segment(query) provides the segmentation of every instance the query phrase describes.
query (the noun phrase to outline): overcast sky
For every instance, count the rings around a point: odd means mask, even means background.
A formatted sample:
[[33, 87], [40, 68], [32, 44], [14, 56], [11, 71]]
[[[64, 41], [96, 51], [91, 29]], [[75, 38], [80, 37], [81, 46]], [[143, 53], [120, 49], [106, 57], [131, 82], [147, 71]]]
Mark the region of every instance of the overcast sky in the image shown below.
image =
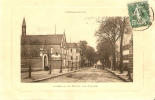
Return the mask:
[[91, 9], [67, 8], [54, 8], [42, 7], [44, 8], [38, 7], [25, 7], [27, 8], [22, 7], [18, 7], [13, 10], [13, 16], [14, 31], [18, 33], [17, 34], [21, 35], [21, 27], [23, 19], [23, 17], [25, 17], [27, 28], [27, 35], [38, 35], [55, 34], [55, 25], [56, 27], [56, 34], [63, 34], [64, 30], [66, 30], [65, 31], [67, 42], [77, 42], [81, 40], [86, 40], [88, 43], [88, 45], [93, 46], [95, 49], [96, 47], [96, 37], [94, 37], [95, 29], [96, 31], [99, 27], [99, 23], [96, 23], [95, 18], [103, 17], [104, 13], [103, 15], [101, 8], [99, 11], [96, 11], [96, 9]]
[[[19, 36], [20, 38], [21, 34], [21, 27], [24, 16], [25, 17], [27, 28], [27, 35], [44, 35], [55, 34], [55, 24], [56, 26], [56, 34], [63, 34], [65, 29], [65, 31], [67, 42], [78, 42], [81, 40], [86, 40], [90, 46], [96, 48], [96, 43], [97, 37], [94, 36], [95, 31], [98, 30], [100, 24], [96, 22], [95, 18], [101, 18], [107, 16], [119, 16], [126, 15], [128, 14], [127, 9], [123, 9], [120, 7], [112, 8], [106, 7], [102, 8], [100, 7], [96, 8], [92, 7], [53, 7], [48, 6], [46, 7], [42, 6], [36, 7], [38, 6], [21, 6], [23, 7], [17, 6], [11, 11], [13, 11], [12, 16], [12, 25], [13, 34], [15, 34]], [[72, 13], [75, 12], [77, 13]]]

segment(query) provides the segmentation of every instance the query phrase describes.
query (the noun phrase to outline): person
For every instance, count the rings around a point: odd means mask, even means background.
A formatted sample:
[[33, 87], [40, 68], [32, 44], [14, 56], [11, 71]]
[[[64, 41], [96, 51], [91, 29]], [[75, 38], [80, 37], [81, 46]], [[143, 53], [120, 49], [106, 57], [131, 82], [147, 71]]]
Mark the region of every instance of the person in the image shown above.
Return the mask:
[[96, 62], [94, 65], [94, 68], [96, 68]]

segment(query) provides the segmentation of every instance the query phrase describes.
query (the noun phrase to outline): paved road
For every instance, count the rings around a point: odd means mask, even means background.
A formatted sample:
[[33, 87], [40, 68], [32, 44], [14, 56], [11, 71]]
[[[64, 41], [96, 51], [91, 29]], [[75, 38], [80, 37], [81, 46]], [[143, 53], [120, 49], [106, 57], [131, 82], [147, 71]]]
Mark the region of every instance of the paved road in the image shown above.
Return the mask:
[[89, 82], [93, 83], [102, 82], [125, 82], [123, 81], [119, 78], [114, 75], [105, 69], [104, 70], [102, 69], [91, 68], [93, 67], [85, 69], [83, 69], [83, 70], [72, 73], [69, 73], [65, 75], [52, 78], [47, 80], [41, 81], [42, 82], [48, 82], [46, 83], [50, 82], [49, 83], [51, 82], [54, 83], [52, 82], [57, 83], [61, 82], [70, 83], [82, 83]]

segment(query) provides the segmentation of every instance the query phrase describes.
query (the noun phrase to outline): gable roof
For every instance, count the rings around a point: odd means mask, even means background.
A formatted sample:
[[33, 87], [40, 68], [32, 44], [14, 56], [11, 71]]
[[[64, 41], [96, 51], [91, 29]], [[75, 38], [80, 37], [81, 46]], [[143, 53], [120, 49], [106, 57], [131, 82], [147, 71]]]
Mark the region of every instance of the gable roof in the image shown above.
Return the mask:
[[30, 45], [28, 44], [35, 45], [46, 45], [44, 44], [49, 45], [61, 45], [62, 40], [63, 38], [63, 34], [56, 34], [52, 35], [30, 35], [22, 36], [21, 39], [21, 44], [24, 45]]
[[78, 48], [78, 47], [77, 43], [67, 43], [67, 47], [70, 48]]

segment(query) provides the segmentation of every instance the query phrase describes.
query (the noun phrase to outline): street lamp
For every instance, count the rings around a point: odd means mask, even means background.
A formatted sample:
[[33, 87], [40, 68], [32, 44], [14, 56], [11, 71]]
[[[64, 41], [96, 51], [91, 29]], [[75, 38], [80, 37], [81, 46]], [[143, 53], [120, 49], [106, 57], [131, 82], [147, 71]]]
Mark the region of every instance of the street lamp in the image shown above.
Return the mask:
[[77, 58], [75, 58], [76, 66], [76, 71], [77, 69]]
[[28, 50], [29, 56], [29, 78], [31, 78], [31, 59], [30, 61], [31, 57], [31, 52], [30, 54], [31, 51], [29, 46]]
[[31, 52], [31, 47], [29, 43], [28, 53], [29, 57], [29, 77], [28, 75], [25, 79], [29, 78], [30, 79], [34, 80], [34, 79], [31, 75], [32, 70], [31, 67], [31, 56], [32, 52], [31, 54], [32, 50]]
[[72, 63], [71, 72], [73, 69], [73, 59], [71, 62]]
[[61, 65], [60, 72], [58, 73], [62, 73], [62, 47], [61, 50], [61, 55], [60, 53], [61, 61]]
[[[49, 70], [50, 70], [49, 72], [49, 74], [51, 74], [51, 54], [52, 54], [52, 50], [53, 48], [49, 48], [49, 53], [48, 54], [49, 54], [49, 62], [50, 62], [50, 67]], [[51, 50], [50, 49], [51, 49]], [[51, 51], [51, 52], [50, 52]]]
[[68, 73], [69, 71], [69, 60], [68, 62]]

